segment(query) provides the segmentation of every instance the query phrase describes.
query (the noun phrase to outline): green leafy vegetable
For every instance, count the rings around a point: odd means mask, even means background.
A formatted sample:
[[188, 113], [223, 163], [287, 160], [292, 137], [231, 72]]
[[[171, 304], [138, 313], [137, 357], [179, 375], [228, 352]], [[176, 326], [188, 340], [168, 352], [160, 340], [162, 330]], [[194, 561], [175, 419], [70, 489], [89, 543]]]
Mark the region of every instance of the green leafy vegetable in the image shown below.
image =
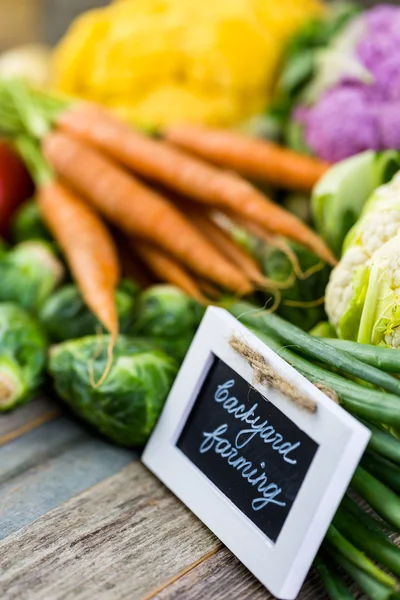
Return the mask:
[[335, 338], [336, 336], [335, 328], [327, 321], [321, 321], [314, 327], [309, 331], [309, 334], [316, 337], [329, 338]]
[[13, 219], [12, 234], [13, 240], [17, 243], [35, 239], [40, 239], [48, 241], [52, 239], [50, 234], [43, 222], [41, 218], [37, 204], [33, 198], [23, 204]]
[[150, 287], [141, 294], [138, 302], [133, 330], [137, 335], [154, 338], [163, 349], [180, 361], [184, 358], [204, 313], [204, 308], [196, 301], [174, 286], [160, 284]]
[[358, 220], [346, 236], [343, 246], [343, 254], [339, 262], [332, 271], [326, 291], [325, 308], [330, 321], [335, 327], [338, 337], [359, 342], [364, 344], [385, 345], [395, 348], [400, 348], [400, 317], [399, 302], [400, 280], [399, 270], [400, 258], [400, 171], [390, 182], [377, 188], [366, 203]]
[[262, 244], [256, 251], [256, 256], [260, 262], [266, 276], [272, 280], [281, 283], [289, 280], [293, 276], [293, 282], [291, 286], [280, 291], [281, 299], [277, 310], [282, 317], [306, 330], [310, 329], [325, 317], [323, 298], [330, 271], [329, 267], [323, 265], [315, 255], [303, 247], [293, 242], [288, 242], [288, 245], [297, 258], [299, 266], [304, 276], [295, 276], [293, 263], [289, 257], [280, 249], [267, 244]]
[[29, 241], [19, 244], [6, 253], [0, 253], [0, 302], [15, 302], [27, 310], [36, 312], [62, 279], [64, 272], [63, 265], [56, 256], [50, 244], [43, 241]]
[[[101, 328], [100, 323], [86, 305], [76, 285], [72, 284], [63, 287], [52, 294], [43, 305], [39, 313], [39, 317], [51, 340], [58, 342], [94, 334]], [[115, 300], [118, 313], [121, 333], [129, 333], [134, 322], [134, 310], [139, 291], [139, 287], [132, 280], [125, 280], [120, 283], [115, 295]]]
[[380, 153], [366, 151], [338, 163], [331, 167], [318, 183], [314, 189], [312, 197], [312, 208], [314, 220], [318, 231], [337, 256], [341, 255], [343, 243], [347, 234], [356, 222], [373, 191], [379, 186], [391, 180], [393, 176], [400, 168], [400, 153], [395, 151], [387, 151]]
[[126, 446], [143, 445], [147, 440], [158, 418], [178, 370], [176, 362], [160, 350], [156, 349], [154, 343], [148, 340], [119, 336], [113, 352], [113, 362], [107, 378], [100, 387], [93, 387], [93, 380], [98, 381], [104, 372], [107, 364], [107, 349], [110, 339], [108, 335], [93, 336], [65, 342], [52, 348], [48, 367], [58, 394], [69, 404], [73, 411], [115, 443]]
[[7, 411], [28, 400], [34, 395], [41, 383], [46, 360], [47, 344], [46, 338], [38, 323], [20, 307], [11, 303], [1, 303], [0, 308], [0, 411]]

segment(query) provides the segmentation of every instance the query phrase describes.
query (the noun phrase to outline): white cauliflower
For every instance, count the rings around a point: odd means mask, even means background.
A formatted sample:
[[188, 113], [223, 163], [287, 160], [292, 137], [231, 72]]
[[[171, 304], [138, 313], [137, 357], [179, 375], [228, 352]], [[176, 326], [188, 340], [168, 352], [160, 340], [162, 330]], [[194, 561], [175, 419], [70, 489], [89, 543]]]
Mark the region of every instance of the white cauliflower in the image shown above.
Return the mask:
[[365, 295], [357, 339], [362, 343], [384, 344], [391, 347], [400, 348], [400, 235], [397, 235], [375, 252], [368, 265], [368, 283], [365, 289]]
[[355, 246], [347, 252], [332, 273], [326, 289], [325, 304], [325, 308], [331, 323], [338, 329], [340, 321], [348, 306], [354, 294], [353, 283], [354, 274], [358, 268], [363, 266], [368, 260], [368, 256], [364, 249], [359, 246]]
[[[390, 283], [386, 284], [392, 289], [399, 288], [400, 296], [400, 269], [397, 262], [400, 257], [400, 212], [400, 173], [391, 182], [377, 189], [365, 207], [361, 217], [346, 238], [343, 257], [332, 272], [326, 291], [325, 307], [330, 321], [335, 327], [339, 336], [352, 339], [360, 339], [359, 327], [362, 320], [365, 298], [370, 289], [370, 275], [373, 271], [376, 264], [382, 269], [385, 263]], [[388, 332], [387, 337], [389, 346], [393, 344], [394, 334]], [[400, 331], [398, 343], [400, 347]]]

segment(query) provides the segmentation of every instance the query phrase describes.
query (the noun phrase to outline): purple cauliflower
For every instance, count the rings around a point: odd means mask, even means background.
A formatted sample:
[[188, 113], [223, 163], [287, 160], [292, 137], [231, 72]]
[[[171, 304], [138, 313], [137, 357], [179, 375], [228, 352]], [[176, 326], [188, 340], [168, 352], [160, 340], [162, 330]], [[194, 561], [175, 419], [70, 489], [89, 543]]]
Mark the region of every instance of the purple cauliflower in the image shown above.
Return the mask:
[[381, 150], [389, 148], [400, 149], [400, 7], [392, 5], [380, 5], [355, 18], [363, 21], [364, 31], [355, 48], [355, 56], [361, 65], [367, 69], [371, 75], [371, 82], [365, 83], [342, 78], [335, 86], [322, 94], [313, 105], [296, 110], [293, 118], [303, 126], [306, 143], [317, 155], [328, 161], [335, 162], [367, 149]]
[[354, 154], [370, 148], [377, 149], [381, 146], [376, 115], [366, 99], [363, 88], [359, 86], [343, 86], [327, 92], [315, 106], [308, 110], [304, 109], [296, 118], [304, 125], [306, 142], [321, 158], [331, 162], [335, 162]]

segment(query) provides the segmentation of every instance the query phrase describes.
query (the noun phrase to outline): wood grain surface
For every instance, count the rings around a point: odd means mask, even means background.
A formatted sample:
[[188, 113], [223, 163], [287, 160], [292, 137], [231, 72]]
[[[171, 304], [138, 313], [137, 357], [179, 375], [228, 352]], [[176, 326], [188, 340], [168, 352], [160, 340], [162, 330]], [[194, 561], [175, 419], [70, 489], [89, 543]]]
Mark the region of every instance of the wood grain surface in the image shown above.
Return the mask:
[[[0, 451], [0, 547], [0, 598], [6, 600], [135, 600], [200, 598], [222, 600], [272, 599], [270, 595], [239, 561], [157, 480], [140, 463], [132, 451], [115, 447], [95, 436], [70, 416], [51, 416], [56, 404], [45, 400], [38, 400], [0, 419], [0, 432], [4, 441]], [[306, 584], [300, 598], [317, 600], [325, 598], [312, 576]]]
[[[197, 600], [201, 598], [206, 598], [216, 600], [269, 600], [273, 598], [267, 591], [262, 584], [255, 579], [252, 574], [224, 546], [216, 553], [192, 569], [186, 574], [148, 596], [145, 600]], [[321, 585], [316, 573], [312, 572], [299, 595], [298, 600], [316, 599], [324, 597]]]
[[27, 404], [12, 412], [5, 415], [0, 415], [0, 446], [1, 446], [53, 419], [60, 415], [62, 411], [60, 403], [44, 398], [38, 398]]
[[0, 540], [38, 518], [63, 502], [118, 471], [138, 456], [133, 451], [120, 449], [92, 435], [69, 417], [62, 417], [44, 425], [0, 448]]
[[56, 508], [27, 527], [6, 538], [0, 545], [0, 597], [4, 600], [93, 600], [139, 600], [220, 545], [214, 536], [159, 482], [139, 462], [135, 462], [107, 480]]

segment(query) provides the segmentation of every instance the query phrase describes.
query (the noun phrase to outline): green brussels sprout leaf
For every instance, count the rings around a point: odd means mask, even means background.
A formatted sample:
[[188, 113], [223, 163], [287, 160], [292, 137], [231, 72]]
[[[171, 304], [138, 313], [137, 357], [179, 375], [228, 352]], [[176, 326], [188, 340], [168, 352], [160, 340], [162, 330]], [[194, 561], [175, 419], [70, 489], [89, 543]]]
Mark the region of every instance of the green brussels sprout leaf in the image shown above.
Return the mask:
[[36, 240], [19, 244], [6, 253], [0, 254], [0, 302], [15, 302], [27, 310], [36, 312], [44, 301], [60, 282], [64, 274], [64, 267], [55, 254], [50, 243]]
[[103, 384], [97, 388], [92, 385], [93, 380], [98, 381], [103, 374], [107, 363], [107, 350], [111, 336], [103, 335], [67, 341], [51, 349], [48, 368], [59, 396], [67, 402], [74, 412], [115, 443], [126, 446], [140, 446], [145, 444], [155, 425], [178, 370], [177, 363], [163, 352], [157, 349], [151, 340], [119, 336], [114, 348], [111, 368]]
[[[79, 338], [97, 333], [101, 327], [100, 323], [83, 301], [82, 297], [76, 285], [70, 284], [63, 287], [53, 293], [45, 302], [40, 310], [39, 317], [51, 340], [59, 342], [69, 339]], [[129, 333], [133, 324], [135, 304], [139, 293], [139, 288], [132, 280], [122, 280], [115, 294], [115, 300], [118, 314], [121, 333]]]
[[32, 398], [42, 383], [47, 351], [47, 340], [38, 323], [20, 307], [11, 303], [1, 303], [0, 308], [0, 411], [8, 410]]
[[160, 347], [180, 361], [184, 358], [204, 313], [204, 307], [179, 289], [170, 285], [161, 284], [150, 287], [142, 293], [138, 301], [133, 329], [136, 335], [154, 338]]

